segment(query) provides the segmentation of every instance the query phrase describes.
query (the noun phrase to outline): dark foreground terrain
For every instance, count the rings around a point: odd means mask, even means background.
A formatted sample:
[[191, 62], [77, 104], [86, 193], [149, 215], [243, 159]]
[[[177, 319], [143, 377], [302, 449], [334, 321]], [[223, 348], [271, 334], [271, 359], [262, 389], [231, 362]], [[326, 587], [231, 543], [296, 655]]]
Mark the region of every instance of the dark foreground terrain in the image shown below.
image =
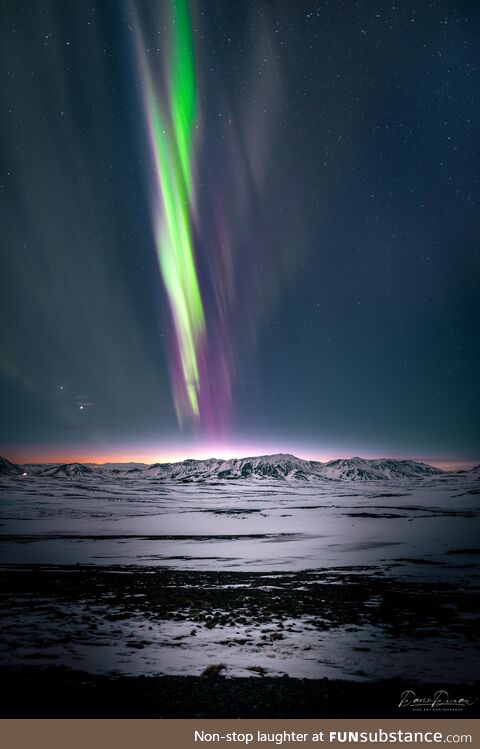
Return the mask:
[[[3, 693], [0, 714], [2, 718], [250, 718], [338, 718], [447, 717], [452, 718], [479, 717], [478, 698], [480, 684], [462, 688], [457, 685], [434, 684], [422, 685], [390, 680], [363, 683], [342, 681], [277, 678], [241, 678], [176, 676], [146, 677], [115, 677], [97, 676], [56, 667], [45, 669], [23, 669], [17, 672], [10, 669], [0, 669], [0, 683]], [[436, 707], [413, 708], [399, 705], [405, 690], [414, 691], [417, 697], [438, 700]], [[455, 701], [461, 701], [461, 705], [449, 704]]]
[[[367, 568], [285, 573], [210, 572], [134, 567], [22, 566], [0, 568], [0, 680], [3, 696], [0, 706], [1, 717], [345, 717], [472, 717], [478, 714], [479, 685], [473, 676], [478, 645], [479, 596], [470, 589], [448, 583], [398, 580]], [[336, 673], [335, 677], [298, 678], [298, 665], [306, 661], [315, 673]], [[428, 701], [422, 710], [400, 703], [404, 692], [410, 704], [414, 696]], [[288, 668], [297, 668], [297, 678], [291, 678]]]

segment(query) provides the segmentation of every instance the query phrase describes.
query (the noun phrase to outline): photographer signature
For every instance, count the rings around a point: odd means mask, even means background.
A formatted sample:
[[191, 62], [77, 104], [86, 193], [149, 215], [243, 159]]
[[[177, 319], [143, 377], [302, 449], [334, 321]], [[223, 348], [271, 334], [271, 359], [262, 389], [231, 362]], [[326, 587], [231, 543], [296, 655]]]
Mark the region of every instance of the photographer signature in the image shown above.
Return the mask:
[[401, 695], [400, 701], [398, 707], [408, 707], [427, 710], [434, 709], [461, 710], [474, 704], [477, 700], [466, 697], [461, 697], [455, 698], [450, 696], [446, 690], [437, 690], [431, 697], [418, 697], [413, 690], [405, 690]]

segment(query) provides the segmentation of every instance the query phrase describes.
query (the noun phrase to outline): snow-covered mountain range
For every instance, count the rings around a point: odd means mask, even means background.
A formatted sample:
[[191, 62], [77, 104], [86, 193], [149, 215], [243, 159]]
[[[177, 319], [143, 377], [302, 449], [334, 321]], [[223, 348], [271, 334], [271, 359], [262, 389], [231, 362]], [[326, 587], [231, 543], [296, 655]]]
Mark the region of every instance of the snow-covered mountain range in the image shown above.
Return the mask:
[[69, 464], [28, 464], [23, 466], [24, 471], [29, 475], [33, 473], [37, 475], [56, 477], [73, 477], [86, 476], [95, 474], [99, 467], [93, 467], [78, 463], [73, 463]]
[[7, 476], [12, 475], [10, 476], [20, 475], [24, 472], [22, 468], [17, 465], [12, 463], [6, 459], [0, 456], [0, 476]]
[[138, 464], [127, 463], [106, 464], [102, 465], [74, 463], [66, 464], [34, 464], [16, 465], [0, 457], [0, 476], [36, 476], [66, 478], [105, 476], [144, 479], [160, 479], [183, 482], [232, 480], [259, 480], [263, 479], [308, 481], [319, 480], [324, 482], [340, 480], [380, 480], [428, 477], [444, 473], [440, 469], [421, 462], [408, 460], [351, 458], [333, 460], [325, 463], [301, 459], [289, 454], [278, 454], [225, 460], [213, 458], [202, 460], [190, 459], [174, 463]]
[[383, 459], [374, 459], [370, 460], [357, 457], [333, 460], [322, 465], [322, 474], [332, 478], [338, 478], [354, 480], [373, 480], [392, 479], [411, 478], [435, 475], [443, 472], [440, 469], [421, 462], [405, 460]]

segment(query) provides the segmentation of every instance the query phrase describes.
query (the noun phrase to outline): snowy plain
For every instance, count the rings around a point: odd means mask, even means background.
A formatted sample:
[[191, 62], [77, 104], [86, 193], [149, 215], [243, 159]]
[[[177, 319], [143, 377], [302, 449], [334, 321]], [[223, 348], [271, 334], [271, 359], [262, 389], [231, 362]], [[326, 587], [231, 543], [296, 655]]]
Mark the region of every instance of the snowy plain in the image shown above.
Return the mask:
[[[187, 589], [181, 604], [155, 617], [141, 602], [145, 595], [132, 572], [132, 587], [125, 597], [140, 604], [125, 613], [122, 602], [112, 593], [99, 598], [18, 594], [9, 600], [1, 631], [0, 660], [5, 665], [60, 665], [96, 673], [121, 674], [199, 674], [211, 664], [223, 664], [225, 676], [280, 676], [368, 680], [391, 676], [432, 681], [448, 677], [449, 681], [473, 681], [479, 653], [477, 644], [468, 638], [470, 613], [458, 610], [458, 629], [433, 628], [429, 636], [410, 635], [365, 614], [379, 606], [381, 596], [374, 592], [366, 593], [361, 615], [353, 623], [307, 609], [267, 615], [250, 616], [243, 594], [253, 592], [252, 582], [242, 582], [242, 573], [264, 573], [254, 585], [269, 596], [300, 596], [323, 575], [322, 586], [359, 575], [381, 580], [385, 591], [391, 585], [418, 585], [416, 595], [435, 590], [435, 585], [452, 584], [467, 596], [478, 587], [478, 525], [480, 490], [477, 474], [464, 473], [380, 481], [219, 481], [182, 484], [172, 481], [118, 477], [108, 472], [84, 477], [14, 476], [0, 478], [0, 565], [12, 569], [30, 566], [87, 565], [93, 570], [127, 566], [148, 573], [154, 569], [177, 570], [182, 574], [206, 572], [214, 583], [190, 578], [181, 587], [194, 591], [204, 585], [207, 599], [204, 612], [189, 605]], [[238, 591], [238, 601], [232, 610], [222, 603], [222, 594]], [[224, 573], [239, 575], [234, 580], [221, 578]], [[208, 586], [220, 597], [208, 598]]]
[[420, 559], [422, 563], [422, 576], [463, 579], [467, 565], [476, 561], [480, 496], [479, 476], [467, 473], [408, 479], [379, 481], [283, 482], [271, 480], [180, 484], [153, 479], [120, 478], [106, 474], [83, 478], [7, 477], [0, 478], [0, 563], [85, 564], [122, 564], [220, 570], [298, 570], [375, 564], [392, 572], [416, 576]]

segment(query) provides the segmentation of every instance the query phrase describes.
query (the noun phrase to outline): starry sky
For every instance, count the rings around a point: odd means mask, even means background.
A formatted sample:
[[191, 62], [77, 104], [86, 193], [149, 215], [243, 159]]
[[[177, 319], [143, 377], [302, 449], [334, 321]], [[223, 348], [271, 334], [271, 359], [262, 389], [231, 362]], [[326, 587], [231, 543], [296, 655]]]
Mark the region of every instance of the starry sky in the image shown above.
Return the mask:
[[284, 452], [320, 459], [354, 455], [420, 458], [442, 465], [467, 465], [480, 461], [479, 329], [480, 251], [480, 4], [464, 0], [323, 2], [280, 0], [101, 0], [78, 3], [55, 0], [4, 0], [0, 6], [1, 146], [0, 172], [1, 274], [0, 453], [13, 460], [158, 460]]

